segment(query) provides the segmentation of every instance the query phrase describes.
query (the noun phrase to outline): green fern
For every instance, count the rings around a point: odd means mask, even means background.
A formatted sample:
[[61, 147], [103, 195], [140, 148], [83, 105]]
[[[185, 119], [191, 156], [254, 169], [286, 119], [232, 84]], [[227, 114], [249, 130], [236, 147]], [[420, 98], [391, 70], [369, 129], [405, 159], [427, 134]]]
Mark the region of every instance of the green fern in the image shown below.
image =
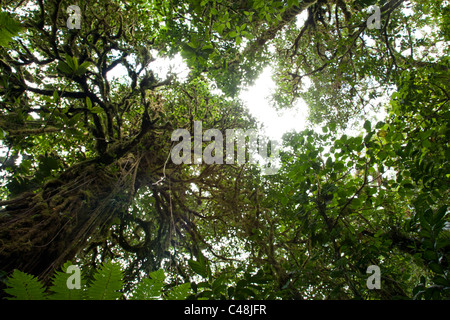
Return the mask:
[[164, 285], [165, 275], [163, 270], [159, 270], [150, 274], [150, 278], [146, 278], [141, 281], [136, 287], [132, 294], [131, 299], [136, 300], [157, 300], [161, 298]]
[[52, 285], [48, 290], [52, 293], [47, 297], [52, 300], [83, 300], [85, 293], [85, 282], [82, 276], [81, 279], [81, 289], [69, 289], [67, 285], [67, 281], [72, 274], [66, 273], [68, 267], [73, 264], [71, 262], [67, 262], [62, 268], [62, 272], [55, 272], [55, 273], [52, 279]]
[[33, 276], [18, 270], [14, 270], [13, 274], [8, 278], [7, 283], [8, 287], [4, 291], [12, 296], [7, 299], [11, 300], [42, 300], [46, 298], [45, 289], [41, 282], [37, 278]]
[[185, 284], [178, 285], [174, 287], [167, 293], [167, 297], [166, 300], [185, 300], [189, 296], [191, 287], [190, 288], [190, 283], [183, 283]]
[[[72, 274], [66, 272], [68, 268], [72, 263], [68, 262], [62, 267], [61, 271], [55, 272], [52, 278], [52, 284], [48, 289], [46, 294], [46, 288], [36, 277], [17, 270], [6, 280], [8, 287], [4, 291], [13, 297], [7, 298], [11, 300], [42, 300], [46, 299], [57, 300], [114, 300], [119, 299], [122, 295], [121, 291], [123, 287], [123, 274], [119, 264], [109, 262], [102, 265], [99, 269], [94, 272], [89, 286], [81, 275], [81, 289], [69, 289], [67, 283]], [[163, 270], [159, 270], [150, 274], [149, 278], [143, 279], [136, 287], [130, 298], [134, 300], [183, 300], [187, 298], [191, 291], [190, 284], [187, 283], [176, 286], [168, 290], [163, 290], [166, 286], [165, 280], [166, 276]]]
[[123, 276], [120, 265], [115, 263], [104, 263], [101, 267], [93, 276], [94, 279], [91, 284], [87, 289], [86, 293], [89, 300], [116, 300], [123, 294], [119, 292], [123, 286]]
[[185, 283], [174, 287], [164, 293], [163, 290], [166, 285], [165, 282], [165, 272], [161, 269], [150, 274], [150, 278], [146, 278], [141, 281], [136, 287], [130, 299], [137, 300], [184, 300], [187, 298], [191, 291], [190, 283]]

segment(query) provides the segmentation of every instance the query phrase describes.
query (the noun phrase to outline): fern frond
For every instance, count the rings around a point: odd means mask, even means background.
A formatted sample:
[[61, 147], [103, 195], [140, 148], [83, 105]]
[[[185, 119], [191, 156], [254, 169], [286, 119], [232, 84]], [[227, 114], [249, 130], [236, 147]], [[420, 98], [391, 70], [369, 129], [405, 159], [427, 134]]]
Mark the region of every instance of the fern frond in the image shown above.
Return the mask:
[[69, 273], [67, 273], [67, 269], [72, 263], [67, 261], [63, 266], [61, 272], [56, 271], [52, 279], [52, 285], [49, 289], [52, 294], [48, 296], [50, 300], [82, 300], [84, 296], [85, 282], [81, 275], [81, 289], [69, 289], [67, 284], [68, 280], [72, 275]]
[[162, 282], [157, 281], [153, 279], [145, 278], [137, 285], [132, 295], [131, 299], [136, 300], [156, 300], [160, 299], [162, 294], [162, 290], [164, 286], [164, 283]]
[[186, 299], [190, 293], [191, 289], [190, 283], [186, 283], [179, 285], [172, 288], [167, 294], [167, 300], [186, 300]]
[[107, 262], [103, 264], [99, 270], [97, 270], [93, 277], [94, 278], [91, 284], [87, 289], [87, 298], [90, 300], [116, 300], [122, 295], [119, 291], [123, 286], [123, 282], [122, 278], [123, 276], [120, 265], [116, 263]]
[[42, 300], [46, 299], [45, 289], [43, 285], [37, 278], [32, 275], [23, 272], [15, 269], [13, 273], [7, 280], [8, 289], [7, 287], [4, 291], [12, 296], [7, 299], [11, 300]]
[[164, 270], [160, 269], [158, 270], [153, 272], [149, 274], [151, 279], [152, 279], [159, 282], [164, 283], [166, 277], [165, 274]]
[[131, 299], [136, 300], [157, 300], [161, 299], [163, 288], [165, 284], [164, 282], [165, 278], [164, 270], [160, 269], [151, 273], [150, 274], [150, 278], [146, 278], [141, 281], [136, 287], [132, 294]]

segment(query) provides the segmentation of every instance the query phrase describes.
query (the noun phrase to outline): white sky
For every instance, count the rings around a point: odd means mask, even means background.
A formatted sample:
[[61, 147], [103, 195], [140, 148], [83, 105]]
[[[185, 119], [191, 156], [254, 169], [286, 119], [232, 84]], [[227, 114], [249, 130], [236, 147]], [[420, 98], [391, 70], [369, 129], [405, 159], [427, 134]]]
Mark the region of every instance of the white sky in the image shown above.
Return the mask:
[[292, 109], [277, 112], [274, 107], [272, 107], [269, 101], [271, 92], [275, 89], [275, 84], [271, 77], [271, 68], [266, 68], [257, 80], [254, 85], [241, 93], [240, 97], [245, 103], [254, 117], [259, 121], [264, 124], [266, 135], [272, 139], [281, 140], [281, 136], [286, 132], [294, 129], [298, 131], [305, 129], [307, 114], [307, 105], [302, 101], [293, 106]]
[[[270, 94], [275, 88], [275, 84], [272, 78], [272, 73], [269, 66], [262, 73], [255, 82], [255, 84], [241, 93], [239, 97], [255, 118], [262, 123], [265, 129], [265, 134], [271, 139], [280, 140], [284, 133], [293, 129], [299, 131], [305, 128], [307, 113], [307, 107], [305, 103], [298, 103], [290, 109], [278, 112], [270, 105]], [[170, 71], [175, 73], [181, 81], [187, 77], [189, 70], [179, 54], [172, 59], [164, 58], [158, 58], [153, 62], [149, 66], [160, 79], [165, 79]], [[125, 68], [121, 67], [116, 67], [108, 76], [109, 79], [127, 74]]]
[[[265, 133], [270, 139], [281, 140], [282, 135], [286, 132], [293, 130], [300, 131], [306, 128], [308, 108], [305, 102], [300, 100], [290, 109], [279, 111], [278, 112], [270, 105], [270, 95], [275, 89], [275, 83], [272, 79], [272, 71], [270, 67], [267, 67], [251, 87], [241, 93], [240, 97], [245, 103], [254, 117], [264, 125]], [[307, 11], [305, 11], [297, 17], [297, 27], [301, 27], [307, 19]]]

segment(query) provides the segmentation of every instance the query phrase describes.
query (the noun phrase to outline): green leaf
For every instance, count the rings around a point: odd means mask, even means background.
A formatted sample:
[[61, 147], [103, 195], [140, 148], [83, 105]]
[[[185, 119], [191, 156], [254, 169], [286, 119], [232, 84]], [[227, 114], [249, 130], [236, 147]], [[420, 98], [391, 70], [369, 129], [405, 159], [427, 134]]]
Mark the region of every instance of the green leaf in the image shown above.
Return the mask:
[[435, 262], [430, 262], [429, 266], [432, 271], [438, 274], [444, 274], [444, 270], [441, 265]]
[[197, 44], [193, 42], [190, 42], [186, 44], [190, 47], [190, 48], [195, 49], [197, 48]]
[[211, 288], [211, 284], [207, 281], [203, 281], [203, 282], [198, 283], [195, 285], [199, 288]]
[[156, 277], [151, 279], [147, 278], [143, 279], [137, 286], [132, 294], [131, 299], [136, 300], [153, 300], [160, 299], [162, 294], [163, 286], [164, 288], [164, 282], [158, 277]]
[[209, 277], [208, 276], [206, 265], [203, 264], [203, 265], [199, 262], [191, 259], [191, 260], [188, 261], [188, 263], [192, 270], [199, 275], [205, 278]]
[[446, 205], [445, 205], [440, 208], [439, 209], [435, 214], [433, 218], [433, 224], [435, 225], [439, 223], [444, 220], [445, 214], [446, 216], [448, 206]]
[[77, 72], [75, 73], [79, 76], [83, 75], [87, 70], [88, 68], [91, 64], [90, 62], [86, 61], [84, 62], [79, 66]]
[[76, 114], [72, 117], [69, 120], [67, 124], [71, 127], [75, 126], [78, 122], [79, 121], [82, 119], [83, 115], [82, 113], [78, 113]]
[[90, 98], [88, 97], [86, 97], [86, 105], [88, 109], [91, 109], [92, 107], [92, 102]]
[[423, 140], [422, 143], [423, 147], [427, 148], [429, 149], [432, 145], [430, 141], [428, 140]]
[[68, 65], [71, 70], [71, 72], [77, 71], [76, 70], [75, 65], [73, 59], [69, 54], [65, 53], [65, 61], [67, 65]]
[[202, 49], [202, 50], [206, 51], [204, 50], [210, 50], [214, 48], [212, 44], [207, 44], [203, 46]]
[[222, 34], [224, 29], [225, 29], [225, 24], [221, 24], [217, 27], [217, 31], [218, 31], [220, 35]]
[[407, 189], [413, 189], [414, 187], [414, 185], [408, 182], [404, 182], [403, 184], [402, 182], [402, 186]]
[[82, 300], [84, 292], [83, 288], [85, 280], [81, 276], [81, 289], [69, 289], [67, 286], [67, 282], [68, 278], [73, 274], [69, 273], [66, 273], [67, 269], [72, 263], [67, 261], [63, 266], [61, 271], [57, 271], [52, 278], [52, 285], [49, 290], [53, 293], [49, 297], [49, 299], [54, 300]]
[[433, 261], [433, 260], [437, 261], [438, 257], [436, 252], [428, 250], [424, 252], [424, 257], [426, 260], [430, 260]]
[[78, 61], [76, 57], [74, 57], [76, 56], [72, 57], [73, 65], [73, 71], [76, 72], [78, 71]]
[[69, 75], [73, 74], [73, 71], [71, 67], [66, 63], [64, 61], [60, 61], [57, 66], [58, 70], [65, 74]]
[[24, 31], [22, 26], [21, 26], [20, 22], [16, 21], [9, 13], [5, 12], [0, 12], [0, 46], [5, 47], [9, 47], [11, 42], [12, 38], [18, 36], [20, 32]]
[[433, 282], [438, 285], [446, 286], [450, 286], [450, 281], [445, 278], [442, 276], [437, 276], [433, 278]]
[[[213, 291], [218, 291], [222, 290], [222, 286], [223, 286], [227, 278], [225, 274], [221, 274], [218, 278], [214, 280], [211, 287], [212, 287]], [[221, 289], [219, 289], [220, 287]]]
[[445, 239], [446, 238], [442, 239], [438, 239], [436, 242], [436, 249], [438, 250], [444, 248], [448, 246], [450, 246], [450, 239]]
[[429, 227], [432, 221], [432, 212], [430, 208], [428, 208], [423, 212], [419, 212], [419, 219], [422, 227], [424, 228]]
[[122, 294], [118, 291], [122, 289], [123, 285], [122, 276], [122, 272], [119, 264], [115, 263], [107, 262], [102, 265], [100, 269], [96, 271], [93, 277], [94, 279], [91, 285], [87, 290], [88, 299], [93, 300], [115, 300], [119, 298]]
[[188, 296], [190, 294], [191, 286], [190, 288], [190, 283], [185, 283], [174, 287], [168, 292], [167, 296], [167, 300], [185, 300]]
[[7, 280], [8, 289], [7, 287], [4, 291], [13, 297], [8, 297], [9, 300], [42, 300], [46, 299], [45, 291], [44, 287], [40, 281], [34, 276], [23, 272], [16, 269], [13, 273]]
[[97, 107], [92, 107], [94, 108], [90, 109], [91, 112], [96, 114], [101, 113], [103, 112], [103, 108], [102, 108], [98, 106], [95, 106]]
[[334, 122], [332, 122], [328, 124], [330, 131], [334, 131], [332, 132], [336, 131], [337, 124]]
[[166, 276], [165, 275], [164, 271], [161, 269], [158, 270], [151, 273], [150, 274], [151, 279], [154, 279], [155, 281], [164, 282]]

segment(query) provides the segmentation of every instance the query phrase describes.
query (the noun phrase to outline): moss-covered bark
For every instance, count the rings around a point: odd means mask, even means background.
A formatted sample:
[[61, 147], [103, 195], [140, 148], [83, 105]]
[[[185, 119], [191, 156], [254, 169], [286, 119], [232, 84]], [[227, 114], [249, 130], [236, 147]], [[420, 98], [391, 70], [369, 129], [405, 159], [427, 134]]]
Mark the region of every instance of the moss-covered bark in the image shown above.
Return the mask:
[[58, 179], [47, 183], [38, 192], [25, 194], [15, 199], [8, 201], [8, 205], [1, 211], [0, 220], [0, 269], [7, 272], [17, 269], [39, 276], [46, 281], [53, 271], [66, 261], [74, 258], [84, 247], [87, 241], [96, 238], [101, 237], [119, 211], [124, 209], [129, 198], [126, 194], [131, 190], [129, 186], [131, 180], [127, 177], [127, 171], [114, 169], [115, 164], [102, 168], [97, 164], [92, 163], [80, 165], [65, 172]]

